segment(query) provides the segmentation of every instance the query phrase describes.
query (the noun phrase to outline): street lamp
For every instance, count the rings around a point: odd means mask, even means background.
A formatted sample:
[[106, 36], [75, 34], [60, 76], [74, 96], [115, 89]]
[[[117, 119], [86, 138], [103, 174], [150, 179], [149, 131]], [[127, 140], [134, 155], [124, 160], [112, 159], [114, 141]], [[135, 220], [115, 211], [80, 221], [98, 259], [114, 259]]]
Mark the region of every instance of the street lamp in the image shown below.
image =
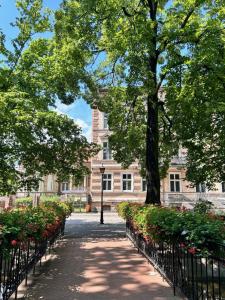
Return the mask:
[[100, 168], [101, 178], [102, 176], [101, 180], [102, 178], [101, 187], [101, 204], [100, 219], [100, 224], [104, 224], [103, 213], [103, 178], [105, 170], [105, 168], [102, 163], [102, 166]]

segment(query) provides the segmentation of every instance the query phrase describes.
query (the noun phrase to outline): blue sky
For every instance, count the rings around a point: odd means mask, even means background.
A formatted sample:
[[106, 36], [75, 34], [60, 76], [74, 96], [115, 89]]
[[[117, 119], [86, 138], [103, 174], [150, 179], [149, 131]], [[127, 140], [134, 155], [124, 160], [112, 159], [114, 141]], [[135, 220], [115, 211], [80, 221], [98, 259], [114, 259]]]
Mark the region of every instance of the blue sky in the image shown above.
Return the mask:
[[[56, 111], [60, 113], [66, 114], [75, 119], [78, 125], [81, 126], [84, 135], [90, 140], [91, 134], [91, 110], [89, 106], [82, 100], [78, 100], [72, 104], [68, 106], [58, 102], [57, 105]], [[3, 31], [6, 36], [8, 42], [7, 44], [10, 48], [10, 41], [16, 34], [16, 29], [10, 26], [10, 22], [14, 21], [17, 14], [16, 4], [16, 0], [0, 0], [0, 27]], [[54, 10], [58, 8], [62, 0], [43, 0], [44, 6]]]

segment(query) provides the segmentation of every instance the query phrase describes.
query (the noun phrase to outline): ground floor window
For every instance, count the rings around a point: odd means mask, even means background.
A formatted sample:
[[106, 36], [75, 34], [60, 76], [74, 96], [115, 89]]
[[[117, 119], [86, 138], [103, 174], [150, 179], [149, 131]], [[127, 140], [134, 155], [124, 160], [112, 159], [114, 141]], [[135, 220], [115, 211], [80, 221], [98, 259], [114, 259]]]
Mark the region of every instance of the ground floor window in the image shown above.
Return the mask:
[[170, 191], [173, 192], [180, 192], [180, 175], [178, 174], [170, 174]]
[[103, 190], [106, 191], [111, 191], [112, 189], [112, 174], [103, 174]]
[[132, 174], [122, 174], [122, 190], [125, 191], [132, 191]]
[[143, 192], [147, 191], [147, 182], [145, 178], [142, 178], [142, 190]]
[[206, 188], [205, 183], [200, 183], [196, 185], [196, 192], [199, 193], [205, 193], [206, 192]]
[[223, 182], [221, 183], [222, 187], [222, 191], [224, 194], [225, 190], [225, 182]]
[[69, 189], [69, 182], [65, 182], [61, 183], [61, 191], [68, 191]]

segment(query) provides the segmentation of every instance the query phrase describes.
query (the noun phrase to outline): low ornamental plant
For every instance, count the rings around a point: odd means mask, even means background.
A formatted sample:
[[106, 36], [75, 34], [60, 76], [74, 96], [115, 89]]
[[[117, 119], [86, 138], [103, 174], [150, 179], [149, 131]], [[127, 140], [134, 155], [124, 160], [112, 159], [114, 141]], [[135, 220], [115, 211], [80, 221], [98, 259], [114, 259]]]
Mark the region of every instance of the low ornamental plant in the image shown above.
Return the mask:
[[26, 197], [24, 198], [17, 198], [15, 201], [15, 205], [17, 208], [30, 206], [31, 208], [32, 206], [32, 197]]
[[64, 221], [66, 217], [70, 215], [71, 210], [70, 206], [65, 203], [55, 200], [53, 201], [48, 201], [44, 202], [38, 207], [33, 208], [29, 206], [12, 209], [7, 209], [0, 213], [0, 251], [5, 251], [9, 248], [16, 247], [19, 245], [23, 247], [26, 245], [28, 240], [32, 242], [40, 242], [52, 236], [59, 228]]
[[175, 243], [181, 246], [179, 247], [193, 254], [206, 255], [218, 253], [219, 245], [225, 245], [225, 223], [221, 218], [211, 213], [205, 214], [194, 211], [181, 211], [176, 209], [164, 207], [148, 205], [132, 204], [128, 202], [123, 202], [117, 205], [117, 211], [120, 216], [128, 221], [135, 231], [140, 234], [148, 241]]

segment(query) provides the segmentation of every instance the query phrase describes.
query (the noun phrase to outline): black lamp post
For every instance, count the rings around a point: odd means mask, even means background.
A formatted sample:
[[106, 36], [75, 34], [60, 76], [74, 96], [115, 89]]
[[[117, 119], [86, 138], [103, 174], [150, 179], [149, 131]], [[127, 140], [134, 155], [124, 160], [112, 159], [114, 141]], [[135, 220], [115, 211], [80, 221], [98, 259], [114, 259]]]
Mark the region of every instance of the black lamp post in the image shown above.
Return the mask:
[[102, 163], [102, 166], [100, 168], [101, 178], [102, 176], [101, 181], [102, 181], [101, 184], [101, 204], [100, 219], [100, 224], [104, 224], [103, 213], [103, 178], [105, 170], [105, 168]]

